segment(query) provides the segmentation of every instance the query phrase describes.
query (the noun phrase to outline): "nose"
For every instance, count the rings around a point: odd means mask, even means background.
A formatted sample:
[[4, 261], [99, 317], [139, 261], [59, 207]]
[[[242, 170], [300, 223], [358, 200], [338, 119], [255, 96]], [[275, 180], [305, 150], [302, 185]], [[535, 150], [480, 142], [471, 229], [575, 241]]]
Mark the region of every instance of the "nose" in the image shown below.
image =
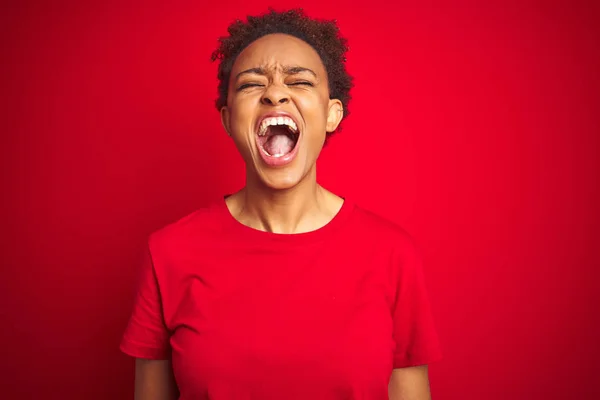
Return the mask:
[[285, 104], [289, 102], [289, 97], [284, 89], [275, 85], [270, 85], [264, 93], [261, 98], [261, 102], [266, 105], [274, 105]]

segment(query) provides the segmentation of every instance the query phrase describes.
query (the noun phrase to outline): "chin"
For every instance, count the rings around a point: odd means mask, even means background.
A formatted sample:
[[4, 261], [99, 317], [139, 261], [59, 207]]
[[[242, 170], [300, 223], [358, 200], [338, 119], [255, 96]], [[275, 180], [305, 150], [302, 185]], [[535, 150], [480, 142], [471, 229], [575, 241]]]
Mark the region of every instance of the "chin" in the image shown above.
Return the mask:
[[274, 190], [286, 190], [294, 188], [303, 181], [307, 174], [303, 173], [303, 171], [296, 170], [288, 167], [288, 168], [276, 170], [272, 169], [263, 169], [258, 172], [259, 181], [268, 188]]

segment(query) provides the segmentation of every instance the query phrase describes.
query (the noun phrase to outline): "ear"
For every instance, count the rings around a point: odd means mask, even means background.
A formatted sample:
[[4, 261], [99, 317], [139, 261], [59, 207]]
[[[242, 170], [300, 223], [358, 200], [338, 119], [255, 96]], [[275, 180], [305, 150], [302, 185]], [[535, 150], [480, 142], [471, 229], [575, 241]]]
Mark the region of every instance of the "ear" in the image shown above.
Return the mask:
[[228, 135], [229, 136], [231, 136], [230, 123], [230, 112], [227, 106], [223, 106], [220, 111], [221, 121], [222, 124], [224, 128]]
[[340, 123], [343, 117], [343, 106], [342, 102], [338, 99], [331, 99], [329, 100], [326, 130], [329, 133], [335, 131]]

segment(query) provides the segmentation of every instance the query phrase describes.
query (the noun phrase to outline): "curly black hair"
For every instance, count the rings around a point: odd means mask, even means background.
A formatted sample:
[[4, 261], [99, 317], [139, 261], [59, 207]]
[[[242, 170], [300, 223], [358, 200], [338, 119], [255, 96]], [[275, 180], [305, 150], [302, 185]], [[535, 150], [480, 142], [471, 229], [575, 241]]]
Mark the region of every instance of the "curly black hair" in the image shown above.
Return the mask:
[[[345, 55], [349, 48], [346, 39], [340, 35], [336, 20], [321, 20], [308, 17], [301, 8], [278, 12], [270, 7], [268, 12], [258, 16], [248, 16], [247, 21], [235, 20], [228, 28], [229, 37], [218, 38], [219, 46], [211, 55], [211, 61], [221, 60], [218, 67], [218, 97], [214, 103], [219, 111], [227, 102], [229, 81], [232, 68], [237, 56], [250, 44], [261, 37], [269, 34], [280, 33], [291, 35], [304, 41], [314, 48], [319, 55], [327, 72], [330, 98], [339, 100], [343, 103], [344, 119], [349, 115], [348, 104], [351, 98], [350, 91], [353, 86], [353, 79], [347, 71], [345, 65], [346, 59]], [[336, 131], [340, 131], [340, 125]]]

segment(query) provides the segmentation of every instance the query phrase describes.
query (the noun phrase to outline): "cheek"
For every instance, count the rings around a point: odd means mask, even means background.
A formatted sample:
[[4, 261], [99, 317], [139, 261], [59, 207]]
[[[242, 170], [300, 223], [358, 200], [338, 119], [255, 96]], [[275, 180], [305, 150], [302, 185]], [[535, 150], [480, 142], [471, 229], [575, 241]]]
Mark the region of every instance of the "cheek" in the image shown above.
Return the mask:
[[231, 93], [230, 91], [228, 105], [231, 111], [230, 122], [233, 130], [237, 133], [244, 132], [243, 130], [250, 124], [253, 117], [253, 113], [255, 108], [253, 105], [256, 96], [250, 96], [246, 94], [242, 95], [237, 93]]
[[230, 120], [234, 136], [235, 135], [245, 135], [251, 127], [253, 114], [250, 107], [246, 106], [242, 103], [238, 102], [233, 104], [233, 109]]
[[307, 122], [313, 129], [319, 127], [324, 129], [326, 126], [329, 100], [328, 96], [321, 93], [316, 93], [311, 96], [305, 96], [298, 98], [297, 103], [303, 114]]
[[[244, 160], [249, 161], [253, 159], [253, 151], [254, 147], [253, 136], [253, 128], [252, 123], [253, 114], [247, 111], [234, 111], [231, 115], [231, 120], [232, 139], [238, 151]], [[248, 107], [241, 107], [237, 103], [234, 110], [248, 110]]]

